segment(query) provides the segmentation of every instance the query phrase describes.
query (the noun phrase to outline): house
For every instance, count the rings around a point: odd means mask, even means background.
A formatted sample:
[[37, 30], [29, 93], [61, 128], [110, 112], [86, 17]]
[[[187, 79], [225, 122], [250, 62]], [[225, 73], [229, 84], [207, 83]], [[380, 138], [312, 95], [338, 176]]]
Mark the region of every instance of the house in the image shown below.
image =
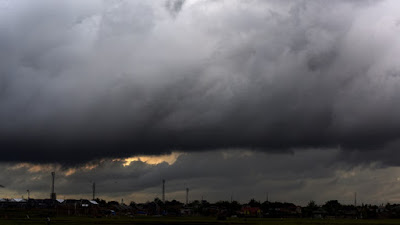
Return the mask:
[[327, 211], [326, 211], [322, 209], [317, 209], [319, 210], [316, 210], [312, 212], [313, 218], [320, 219], [324, 218], [328, 215]]
[[183, 207], [180, 211], [181, 215], [185, 215], [188, 216], [193, 214], [193, 212], [192, 208], [186, 207], [184, 209]]
[[253, 207], [246, 205], [247, 206], [243, 206], [240, 211], [240, 214], [247, 217], [260, 217], [262, 216], [262, 212], [260, 208], [258, 207]]

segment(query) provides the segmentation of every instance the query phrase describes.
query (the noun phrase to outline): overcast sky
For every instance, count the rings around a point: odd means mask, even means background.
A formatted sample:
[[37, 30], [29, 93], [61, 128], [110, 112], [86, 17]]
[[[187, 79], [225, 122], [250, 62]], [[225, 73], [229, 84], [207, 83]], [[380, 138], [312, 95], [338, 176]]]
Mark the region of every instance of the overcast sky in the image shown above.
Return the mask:
[[[400, 140], [400, 39], [400, 3], [396, 0], [369, 1], [343, 0], [114, 0], [57, 1], [49, 0], [0, 0], [0, 166], [5, 172], [0, 175], [3, 195], [21, 196], [28, 189], [35, 190], [38, 196], [48, 196], [50, 171], [57, 170], [59, 196], [81, 197], [90, 192], [90, 183], [95, 180], [103, 197], [143, 201], [159, 196], [161, 180], [167, 178], [170, 198], [183, 198], [185, 186], [192, 188], [193, 198], [205, 197], [213, 201], [232, 196], [243, 202], [253, 197], [263, 200], [269, 191], [273, 200], [292, 201], [303, 204], [312, 199], [323, 201], [333, 198], [350, 202], [355, 191], [366, 201], [376, 203], [400, 200], [397, 190]], [[147, 160], [127, 162], [127, 158], [138, 156]]]

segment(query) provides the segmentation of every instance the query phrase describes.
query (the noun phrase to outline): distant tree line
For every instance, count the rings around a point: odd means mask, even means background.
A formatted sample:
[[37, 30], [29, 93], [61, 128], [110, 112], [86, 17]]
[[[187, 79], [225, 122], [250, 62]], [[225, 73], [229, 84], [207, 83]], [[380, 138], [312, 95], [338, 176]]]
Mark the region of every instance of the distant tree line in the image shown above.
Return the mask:
[[31, 199], [20, 201], [9, 199], [0, 199], [0, 212], [9, 208], [15, 208], [20, 210], [45, 209], [49, 209], [55, 214], [78, 215], [85, 215], [89, 214], [96, 215], [139, 215], [182, 216], [215, 216], [222, 219], [229, 217], [245, 217], [296, 218], [348, 218], [367, 219], [390, 218], [400, 218], [400, 204], [394, 204], [378, 205], [362, 204], [358, 206], [342, 204], [337, 200], [330, 200], [321, 205], [316, 204], [314, 201], [310, 201], [307, 205], [303, 207], [287, 202], [274, 202], [266, 201], [262, 202], [252, 199], [246, 203], [241, 203], [237, 201], [219, 201], [212, 203], [205, 200], [195, 200], [187, 204], [174, 200], [164, 202], [158, 198], [144, 203], [137, 203], [132, 200], [129, 205], [115, 201], [108, 201], [97, 198], [95, 202], [83, 199], [78, 200], [70, 199], [63, 200], [39, 199]]

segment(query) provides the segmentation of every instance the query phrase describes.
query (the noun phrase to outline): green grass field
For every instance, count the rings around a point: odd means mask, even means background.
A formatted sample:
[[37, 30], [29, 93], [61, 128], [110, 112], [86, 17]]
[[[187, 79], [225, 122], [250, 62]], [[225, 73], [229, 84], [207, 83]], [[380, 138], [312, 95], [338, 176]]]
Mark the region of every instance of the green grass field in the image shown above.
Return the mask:
[[[139, 224], [155, 225], [156, 224], [168, 224], [166, 225], [179, 224], [183, 225], [186, 224], [191, 225], [214, 224], [225, 225], [223, 224], [232, 225], [247, 224], [251, 225], [264, 224], [290, 225], [299, 224], [328, 225], [349, 225], [358, 224], [381, 225], [389, 225], [400, 224], [400, 220], [350, 220], [322, 219], [313, 219], [315, 220], [307, 219], [254, 219], [230, 218], [225, 221], [219, 221], [215, 218], [201, 217], [138, 217], [134, 218], [124, 217], [100, 218], [76, 217], [57, 217], [52, 219], [50, 224], [70, 225], [81, 224], [113, 225], [112, 224], [118, 225]], [[47, 224], [45, 218], [33, 218], [31, 219], [0, 219], [0, 224], [8, 225], [15, 224]]]

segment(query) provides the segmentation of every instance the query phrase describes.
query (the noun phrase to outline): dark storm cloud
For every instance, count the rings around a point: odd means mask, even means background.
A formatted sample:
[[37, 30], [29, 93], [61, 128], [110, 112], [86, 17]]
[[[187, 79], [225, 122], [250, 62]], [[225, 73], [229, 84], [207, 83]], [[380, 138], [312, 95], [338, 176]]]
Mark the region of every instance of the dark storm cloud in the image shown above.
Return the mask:
[[172, 15], [176, 15], [182, 8], [185, 2], [185, 0], [167, 0], [166, 2], [166, 6], [169, 11], [170, 11]]
[[399, 112], [400, 69], [396, 60], [400, 55], [398, 2], [393, 0], [381, 1], [194, 1], [95, 1], [54, 3], [47, 0], [33, 1], [1, 1], [0, 12], [0, 141], [2, 148], [0, 159], [4, 161], [61, 162], [77, 163], [104, 157], [119, 157], [137, 154], [157, 154], [173, 150], [192, 151], [239, 147], [282, 152], [293, 148], [342, 146], [343, 151], [368, 149], [375, 152], [398, 139], [400, 125]]

